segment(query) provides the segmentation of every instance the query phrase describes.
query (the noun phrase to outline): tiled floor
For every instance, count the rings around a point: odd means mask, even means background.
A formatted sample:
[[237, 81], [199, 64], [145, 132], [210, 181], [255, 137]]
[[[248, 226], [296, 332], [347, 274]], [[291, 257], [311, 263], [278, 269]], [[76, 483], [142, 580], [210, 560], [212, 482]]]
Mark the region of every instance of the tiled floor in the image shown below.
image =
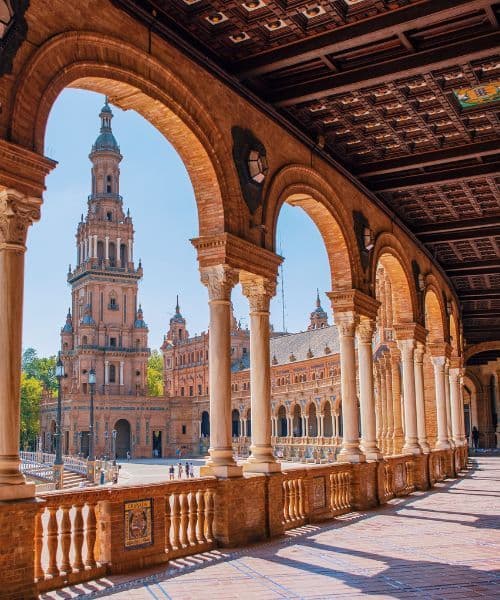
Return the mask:
[[164, 599], [185, 600], [192, 599], [255, 598], [260, 600], [276, 598], [348, 598], [445, 599], [500, 598], [500, 457], [482, 457], [474, 460], [473, 468], [464, 478], [445, 482], [430, 491], [391, 501], [388, 505], [370, 512], [352, 513], [323, 526], [308, 526], [293, 531], [283, 538], [235, 551], [216, 551], [181, 561], [164, 570], [120, 578], [112, 577], [46, 595], [42, 598], [111, 598], [115, 600]]

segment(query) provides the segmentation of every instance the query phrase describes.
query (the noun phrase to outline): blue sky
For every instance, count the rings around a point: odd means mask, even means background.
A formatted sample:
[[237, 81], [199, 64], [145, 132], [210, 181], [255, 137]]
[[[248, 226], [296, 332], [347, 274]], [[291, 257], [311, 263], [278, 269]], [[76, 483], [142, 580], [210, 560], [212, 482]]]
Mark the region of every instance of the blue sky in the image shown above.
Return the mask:
[[[142, 258], [144, 277], [139, 286], [139, 296], [150, 331], [150, 348], [159, 348], [174, 310], [176, 293], [180, 295], [181, 310], [187, 320], [190, 333], [195, 334], [207, 329], [208, 321], [207, 293], [199, 278], [195, 251], [188, 239], [198, 235], [196, 208], [192, 187], [184, 165], [170, 143], [152, 126], [137, 113], [112, 107], [114, 115], [112, 126], [123, 156], [120, 187], [125, 209], [130, 208], [135, 230], [135, 259]], [[98, 114], [103, 103], [103, 97], [86, 91], [67, 89], [58, 97], [50, 115], [46, 136], [45, 154], [60, 163], [48, 177], [41, 220], [29, 231], [26, 264], [23, 347], [35, 347], [40, 356], [57, 353], [60, 341], [59, 332], [70, 304], [71, 290], [66, 280], [69, 263], [74, 266], [76, 257], [75, 234], [80, 215], [87, 210], [87, 197], [90, 192], [90, 163], [88, 156], [91, 146], [98, 134], [100, 124]], [[278, 247], [284, 257], [285, 316], [287, 331], [303, 331], [308, 325], [308, 314], [314, 307], [316, 288], [328, 292], [330, 279], [325, 249], [317, 229], [302, 210], [285, 205], [280, 215], [278, 226]], [[233, 293], [234, 312], [244, 325], [248, 323], [248, 304], [238, 286]], [[271, 306], [271, 319], [276, 329], [282, 329], [281, 287]], [[322, 295], [323, 306], [329, 312], [328, 299]]]

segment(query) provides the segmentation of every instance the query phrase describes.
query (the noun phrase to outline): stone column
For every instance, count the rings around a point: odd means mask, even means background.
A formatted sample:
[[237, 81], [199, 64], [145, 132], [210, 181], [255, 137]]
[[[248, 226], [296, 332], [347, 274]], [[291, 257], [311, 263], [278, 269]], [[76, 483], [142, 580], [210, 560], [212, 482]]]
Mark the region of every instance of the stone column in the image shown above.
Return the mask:
[[447, 435], [447, 416], [446, 407], [445, 384], [444, 366], [446, 360], [446, 356], [433, 356], [432, 359], [434, 369], [436, 402], [437, 422], [437, 436], [436, 449], [447, 449], [450, 447]]
[[119, 385], [122, 386], [124, 385], [124, 361], [120, 361], [119, 381]]
[[393, 343], [391, 343], [390, 355], [391, 361], [391, 374], [392, 378], [391, 382], [393, 402], [393, 419], [394, 425], [393, 440], [393, 450], [394, 454], [400, 454], [403, 446], [403, 430], [401, 408], [401, 403], [402, 399], [401, 392], [400, 355], [400, 353]]
[[319, 429], [318, 436], [322, 438], [324, 437], [324, 414], [320, 414], [319, 417]]
[[385, 404], [386, 412], [386, 446], [385, 453], [391, 456], [394, 452], [394, 422], [393, 407], [392, 384], [392, 366], [390, 356], [389, 354], [385, 354], [383, 361], [385, 365], [385, 371], [384, 369], [385, 379], [386, 400]]
[[415, 389], [416, 405], [417, 428], [418, 442], [422, 450], [426, 454], [430, 452], [430, 447], [427, 440], [425, 408], [424, 385], [423, 360], [425, 351], [425, 347], [423, 343], [417, 342], [414, 354]]
[[248, 298], [250, 307], [250, 381], [251, 421], [252, 421], [250, 455], [243, 469], [248, 472], [265, 472], [280, 471], [280, 466], [273, 455], [271, 443], [271, 378], [269, 306], [271, 298], [275, 295], [276, 287], [275, 281], [267, 280], [261, 277], [250, 277], [242, 274], [241, 279], [243, 294]]
[[372, 347], [373, 335], [375, 331], [375, 325], [374, 320], [361, 316], [357, 331], [359, 381], [361, 424], [361, 446], [366, 458], [376, 460], [383, 457], [377, 445], [376, 434], [376, 420], [373, 373], [373, 352]]
[[454, 447], [454, 444], [452, 430], [452, 419], [450, 397], [450, 388], [449, 365], [449, 360], [447, 359], [444, 366], [445, 392], [446, 405], [447, 423], [447, 434], [449, 442], [451, 447]]
[[421, 454], [421, 449], [418, 443], [415, 382], [415, 374], [414, 359], [415, 339], [401, 339], [397, 341], [401, 354], [402, 360], [403, 382], [404, 415], [405, 423], [405, 441], [402, 452], [416, 454]]
[[104, 381], [105, 385], [108, 385], [109, 383], [109, 362], [110, 361], [106, 360], [104, 362], [104, 374], [105, 372]]
[[99, 236], [95, 235], [93, 237], [93, 257], [96, 258], [97, 258], [97, 247], [98, 237]]
[[460, 393], [461, 395], [460, 384], [460, 368], [450, 368], [449, 371], [450, 393], [451, 423], [452, 438], [457, 447], [462, 445], [463, 439], [461, 423], [461, 400]]
[[133, 260], [133, 248], [132, 241], [130, 238], [128, 241], [128, 262], [132, 262]]
[[208, 470], [205, 474], [212, 474], [219, 477], [228, 477], [241, 476], [242, 470], [236, 463], [233, 457], [231, 431], [231, 342], [230, 338], [231, 316], [231, 292], [238, 279], [238, 273], [224, 264], [211, 267], [204, 267], [200, 269], [202, 283], [207, 286], [209, 297], [210, 320], [209, 331], [209, 380], [210, 402], [210, 446], [209, 451], [210, 457], [206, 464]]
[[105, 239], [105, 260], [109, 260], [109, 236], [106, 236]]
[[40, 216], [41, 199], [27, 197], [13, 190], [1, 190], [0, 195], [0, 416], [0, 500], [8, 500], [33, 497], [35, 493], [35, 484], [27, 484], [23, 474], [19, 470], [20, 386], [24, 281], [25, 247], [28, 227]]
[[345, 461], [355, 463], [364, 461], [365, 457], [359, 446], [358, 412], [356, 390], [355, 332], [358, 320], [357, 315], [353, 312], [334, 313], [335, 324], [339, 332], [340, 350], [341, 386], [342, 408], [343, 438], [341, 451], [338, 456], [339, 461]]
[[376, 386], [377, 393], [376, 396], [376, 432], [378, 444], [382, 452], [382, 414], [381, 391], [381, 387], [380, 366], [378, 361], [374, 363], [374, 367]]

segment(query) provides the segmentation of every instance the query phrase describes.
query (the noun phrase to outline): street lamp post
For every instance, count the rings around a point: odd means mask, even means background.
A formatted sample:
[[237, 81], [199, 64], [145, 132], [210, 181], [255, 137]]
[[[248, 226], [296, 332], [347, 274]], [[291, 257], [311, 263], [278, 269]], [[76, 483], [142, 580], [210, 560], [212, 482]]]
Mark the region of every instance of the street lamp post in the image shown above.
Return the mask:
[[95, 369], [92, 367], [89, 372], [88, 379], [90, 390], [90, 404], [89, 427], [89, 453], [87, 467], [88, 479], [94, 482], [95, 476], [95, 449], [94, 426], [94, 398], [96, 379]]
[[114, 429], [112, 431], [112, 457], [113, 461], [116, 461], [116, 443], [117, 431], [118, 430]]
[[56, 487], [56, 489], [62, 489], [63, 485], [63, 470], [62, 447], [62, 392], [61, 381], [64, 376], [64, 367], [59, 353], [58, 359], [56, 365], [56, 376], [58, 383], [57, 410], [56, 425], [56, 448], [54, 464], [54, 476]]

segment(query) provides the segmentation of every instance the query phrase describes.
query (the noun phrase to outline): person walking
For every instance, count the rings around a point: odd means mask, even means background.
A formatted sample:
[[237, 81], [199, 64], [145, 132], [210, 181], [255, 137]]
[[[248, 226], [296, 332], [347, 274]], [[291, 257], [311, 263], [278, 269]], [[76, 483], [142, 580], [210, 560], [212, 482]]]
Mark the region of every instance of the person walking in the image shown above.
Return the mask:
[[194, 478], [195, 474], [194, 476], [194, 467], [193, 463], [191, 463], [190, 468], [190, 477], [193, 478]]
[[182, 465], [182, 464], [179, 460], [178, 467], [178, 479], [182, 479], [182, 470], [183, 472]]
[[480, 434], [476, 426], [473, 426], [472, 431], [472, 437], [473, 447], [476, 451], [478, 449], [479, 445], [479, 436]]
[[185, 467], [185, 472], [186, 478], [187, 480], [190, 476], [190, 467], [189, 462], [186, 462]]
[[126, 457], [127, 461], [130, 461], [130, 453], [128, 450], [126, 453]]
[[169, 468], [169, 478], [170, 480], [174, 480], [175, 476], [175, 469], [173, 464], [171, 464]]

